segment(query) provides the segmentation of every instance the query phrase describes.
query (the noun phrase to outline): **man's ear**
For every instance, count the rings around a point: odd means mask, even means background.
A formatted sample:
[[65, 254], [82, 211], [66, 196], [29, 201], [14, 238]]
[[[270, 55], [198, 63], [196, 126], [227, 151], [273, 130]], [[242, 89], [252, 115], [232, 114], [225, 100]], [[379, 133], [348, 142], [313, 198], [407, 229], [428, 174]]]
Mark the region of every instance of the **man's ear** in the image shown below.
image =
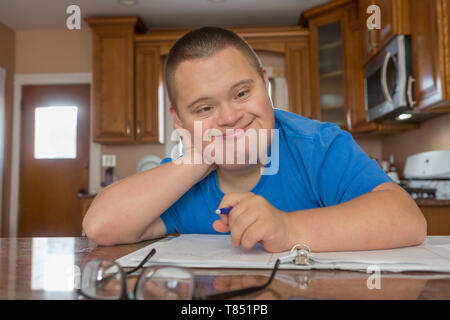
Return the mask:
[[263, 77], [264, 75], [264, 80], [266, 88], [266, 90], [268, 90], [269, 82], [267, 71], [264, 67], [262, 67]]
[[178, 129], [183, 128], [183, 124], [180, 118], [179, 117], [177, 112], [175, 108], [171, 105], [169, 108], [169, 110], [173, 118], [174, 125], [174, 129]]

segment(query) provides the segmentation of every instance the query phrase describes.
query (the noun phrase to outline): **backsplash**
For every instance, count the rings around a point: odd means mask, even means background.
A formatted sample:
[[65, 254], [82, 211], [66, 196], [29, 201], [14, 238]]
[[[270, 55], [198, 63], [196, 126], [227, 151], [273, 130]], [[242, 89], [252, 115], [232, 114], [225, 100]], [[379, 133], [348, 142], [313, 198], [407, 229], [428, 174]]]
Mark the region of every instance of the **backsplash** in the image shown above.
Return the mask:
[[383, 159], [388, 159], [390, 154], [393, 154], [395, 159], [395, 164], [400, 176], [403, 177], [403, 169], [405, 164], [406, 158], [410, 155], [417, 153], [436, 150], [450, 150], [450, 114], [446, 114], [422, 123], [420, 128], [395, 135], [386, 136], [382, 138], [382, 145]]
[[[118, 179], [122, 179], [126, 177], [130, 176], [136, 173], [137, 164], [142, 157], [148, 155], [154, 155], [160, 157], [161, 159], [164, 158], [166, 153], [164, 144], [145, 144], [141, 145], [102, 145], [101, 154], [116, 154], [116, 166], [114, 169], [114, 174]], [[104, 180], [105, 168], [102, 168], [102, 183]]]

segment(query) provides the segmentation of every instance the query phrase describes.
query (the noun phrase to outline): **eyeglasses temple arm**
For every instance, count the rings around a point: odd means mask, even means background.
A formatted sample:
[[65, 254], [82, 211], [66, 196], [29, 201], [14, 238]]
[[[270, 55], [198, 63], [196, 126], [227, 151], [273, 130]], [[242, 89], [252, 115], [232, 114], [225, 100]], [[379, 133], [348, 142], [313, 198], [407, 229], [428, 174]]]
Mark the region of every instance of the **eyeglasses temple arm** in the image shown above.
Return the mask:
[[148, 260], [156, 253], [156, 249], [154, 247], [149, 253], [141, 262], [138, 266], [132, 269], [133, 270], [126, 271], [126, 274], [131, 274], [136, 271], [143, 267]]

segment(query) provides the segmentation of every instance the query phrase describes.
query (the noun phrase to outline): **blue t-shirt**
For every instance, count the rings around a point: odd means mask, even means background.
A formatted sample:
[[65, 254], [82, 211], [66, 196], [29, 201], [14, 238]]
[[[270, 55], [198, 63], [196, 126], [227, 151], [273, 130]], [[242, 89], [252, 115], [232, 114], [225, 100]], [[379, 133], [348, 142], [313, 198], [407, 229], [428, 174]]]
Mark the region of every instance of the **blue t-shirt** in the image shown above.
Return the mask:
[[[279, 130], [279, 164], [278, 173], [271, 175], [261, 175], [260, 179], [257, 184], [250, 192], [262, 196], [277, 209], [287, 212], [336, 205], [353, 199], [372, 190], [381, 183], [392, 181], [380, 167], [376, 161], [369, 158], [365, 152], [359, 147], [350, 134], [332, 123], [312, 120], [293, 113], [274, 108], [275, 128]], [[220, 219], [215, 212], [225, 194], [218, 187], [216, 172], [214, 171], [190, 189], [167, 210], [161, 216], [168, 234], [175, 233], [190, 233], [213, 234], [218, 233], [212, 228], [213, 221]], [[169, 158], [164, 158], [161, 165], [172, 160]], [[269, 158], [271, 155], [273, 142], [269, 150]], [[268, 163], [265, 170], [272, 164]]]

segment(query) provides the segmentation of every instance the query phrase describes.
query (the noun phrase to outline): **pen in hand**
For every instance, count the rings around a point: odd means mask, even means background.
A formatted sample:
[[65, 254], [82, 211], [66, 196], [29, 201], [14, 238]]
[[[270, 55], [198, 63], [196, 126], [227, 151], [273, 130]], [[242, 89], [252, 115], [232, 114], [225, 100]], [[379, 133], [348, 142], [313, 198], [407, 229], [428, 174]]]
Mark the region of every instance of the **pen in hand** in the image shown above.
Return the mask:
[[216, 210], [215, 213], [218, 214], [229, 214], [229, 212], [234, 208], [232, 207], [227, 207], [225, 208], [221, 208]]

